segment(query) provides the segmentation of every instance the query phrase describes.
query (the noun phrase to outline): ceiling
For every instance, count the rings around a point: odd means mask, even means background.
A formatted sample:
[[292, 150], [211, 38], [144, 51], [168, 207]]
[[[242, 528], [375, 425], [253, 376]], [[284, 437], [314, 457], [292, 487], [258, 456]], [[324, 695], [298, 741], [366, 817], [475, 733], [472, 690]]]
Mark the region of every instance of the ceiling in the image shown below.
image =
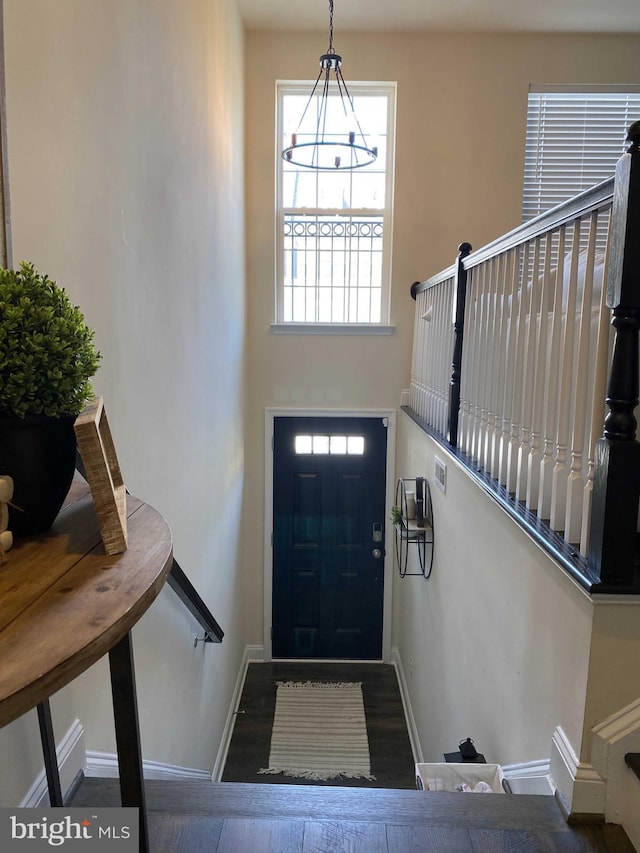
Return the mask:
[[[640, 0], [531, 0], [334, 0], [334, 25], [336, 38], [341, 30], [364, 31], [533, 32], [571, 32], [640, 33]], [[329, 0], [237, 0], [246, 28], [252, 30], [286, 30], [291, 31], [328, 30]]]

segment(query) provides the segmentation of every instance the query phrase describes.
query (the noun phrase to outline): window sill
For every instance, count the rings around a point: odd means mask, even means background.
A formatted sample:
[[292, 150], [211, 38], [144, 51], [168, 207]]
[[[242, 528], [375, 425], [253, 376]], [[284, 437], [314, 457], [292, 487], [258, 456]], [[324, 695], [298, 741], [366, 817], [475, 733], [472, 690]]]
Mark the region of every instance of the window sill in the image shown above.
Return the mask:
[[273, 334], [330, 335], [392, 335], [396, 327], [391, 325], [371, 324], [304, 323], [273, 323], [270, 328]]

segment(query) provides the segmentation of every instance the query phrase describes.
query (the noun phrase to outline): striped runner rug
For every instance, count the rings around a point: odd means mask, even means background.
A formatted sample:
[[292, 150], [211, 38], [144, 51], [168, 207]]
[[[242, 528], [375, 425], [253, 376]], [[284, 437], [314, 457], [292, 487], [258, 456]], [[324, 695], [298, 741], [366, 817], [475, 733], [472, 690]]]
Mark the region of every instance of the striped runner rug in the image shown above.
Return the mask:
[[371, 773], [370, 758], [361, 682], [290, 682], [277, 682], [276, 702], [268, 767], [257, 771], [264, 774], [282, 774], [286, 776], [321, 781], [340, 778], [358, 778], [376, 780]]

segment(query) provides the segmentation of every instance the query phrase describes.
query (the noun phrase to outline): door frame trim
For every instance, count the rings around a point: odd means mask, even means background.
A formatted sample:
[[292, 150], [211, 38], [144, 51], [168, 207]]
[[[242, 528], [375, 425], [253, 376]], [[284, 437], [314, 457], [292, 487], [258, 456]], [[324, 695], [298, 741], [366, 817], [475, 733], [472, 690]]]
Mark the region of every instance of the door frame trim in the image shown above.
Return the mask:
[[[387, 418], [386, 476], [385, 507], [391, 507], [394, 499], [395, 473], [396, 409], [299, 409], [270, 407], [265, 409], [265, 483], [264, 504], [265, 508], [264, 525], [264, 661], [272, 661], [272, 642], [271, 638], [273, 582], [273, 557], [272, 540], [273, 518], [273, 447], [274, 421], [276, 417], [361, 418]], [[385, 516], [385, 541], [382, 644], [382, 663], [391, 663], [391, 626], [392, 618], [393, 550], [389, 545], [392, 541], [393, 532], [390, 519]]]

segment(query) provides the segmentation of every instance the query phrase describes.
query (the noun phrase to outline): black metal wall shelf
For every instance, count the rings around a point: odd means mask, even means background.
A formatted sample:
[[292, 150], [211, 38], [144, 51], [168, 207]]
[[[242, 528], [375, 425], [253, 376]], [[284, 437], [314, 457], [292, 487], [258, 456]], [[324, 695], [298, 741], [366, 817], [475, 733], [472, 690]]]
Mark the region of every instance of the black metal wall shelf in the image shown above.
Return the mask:
[[[413, 479], [407, 478], [399, 478], [396, 485], [395, 498], [395, 506], [400, 509], [402, 516], [401, 520], [395, 523], [395, 549], [396, 561], [400, 577], [413, 576], [423, 576], [426, 580], [430, 577], [433, 565], [434, 531], [432, 505], [429, 484], [426, 478], [418, 477]], [[408, 572], [408, 558], [410, 546], [415, 546], [420, 570], [415, 572]], [[414, 494], [416, 506], [415, 515], [413, 509], [413, 500], [406, 497]]]

